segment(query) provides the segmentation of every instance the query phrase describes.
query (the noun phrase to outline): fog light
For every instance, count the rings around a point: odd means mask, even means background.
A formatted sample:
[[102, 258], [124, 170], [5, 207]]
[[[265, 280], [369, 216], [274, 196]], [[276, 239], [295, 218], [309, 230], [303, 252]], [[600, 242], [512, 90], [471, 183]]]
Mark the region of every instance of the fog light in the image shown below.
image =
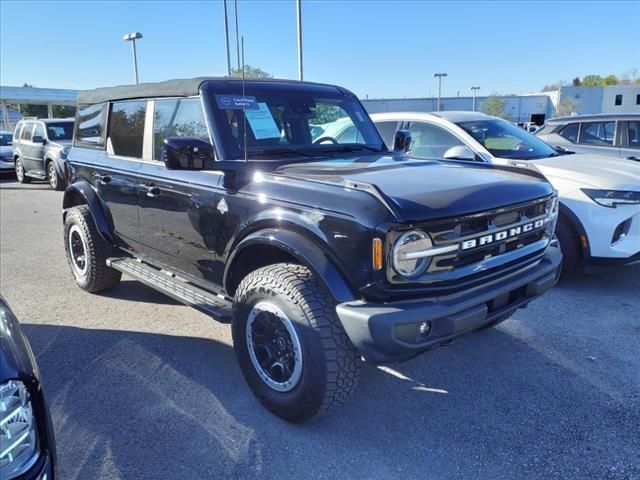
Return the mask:
[[420, 324], [419, 329], [419, 333], [421, 337], [425, 337], [428, 336], [431, 330], [431, 322], [429, 321], [425, 321]]

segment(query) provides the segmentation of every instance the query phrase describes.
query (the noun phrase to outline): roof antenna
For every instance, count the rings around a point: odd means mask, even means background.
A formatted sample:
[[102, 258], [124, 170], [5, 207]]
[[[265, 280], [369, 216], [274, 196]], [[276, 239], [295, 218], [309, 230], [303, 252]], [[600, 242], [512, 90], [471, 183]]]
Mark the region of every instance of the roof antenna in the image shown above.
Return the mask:
[[244, 138], [244, 158], [245, 164], [248, 160], [247, 151], [247, 132], [246, 109], [245, 86], [245, 72], [244, 49], [244, 38], [242, 35], [241, 40], [242, 64], [242, 85], [243, 107], [243, 118], [244, 126], [243, 130]]

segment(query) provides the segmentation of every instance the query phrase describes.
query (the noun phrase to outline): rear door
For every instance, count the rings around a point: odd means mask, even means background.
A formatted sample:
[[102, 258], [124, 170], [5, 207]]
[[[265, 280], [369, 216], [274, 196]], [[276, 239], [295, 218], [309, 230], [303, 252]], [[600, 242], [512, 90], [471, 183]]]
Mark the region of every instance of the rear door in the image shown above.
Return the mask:
[[197, 278], [212, 279], [216, 267], [214, 260], [217, 203], [218, 197], [218, 187], [222, 176], [221, 172], [213, 170], [213, 162], [200, 171], [168, 170], [163, 163], [164, 139], [171, 137], [195, 137], [211, 142], [199, 98], [171, 98], [149, 102], [145, 143], [145, 160], [140, 171], [139, 184], [139, 211], [142, 251], [155, 260], [174, 270], [184, 272]]
[[21, 158], [24, 170], [29, 171], [33, 170], [34, 163], [32, 159], [32, 144], [31, 140], [34, 127], [34, 122], [25, 122], [20, 135], [19, 146], [18, 150], [18, 154]]
[[[41, 122], [35, 122], [34, 128], [32, 136], [30, 155], [30, 163], [32, 166], [28, 169], [43, 175], [45, 174], [44, 159], [45, 145], [42, 141], [46, 141], [46, 132], [44, 124]], [[36, 142], [32, 140], [37, 137], [43, 140]]]

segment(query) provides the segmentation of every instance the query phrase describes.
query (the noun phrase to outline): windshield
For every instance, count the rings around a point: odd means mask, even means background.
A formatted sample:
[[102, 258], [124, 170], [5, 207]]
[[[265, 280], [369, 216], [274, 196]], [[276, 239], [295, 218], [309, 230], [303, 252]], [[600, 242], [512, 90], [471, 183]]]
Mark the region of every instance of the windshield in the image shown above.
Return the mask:
[[504, 120], [491, 119], [485, 120], [462, 122], [456, 124], [472, 136], [488, 150], [494, 157], [521, 160], [532, 160], [559, 155], [553, 148], [532, 134]]
[[12, 134], [10, 133], [0, 133], [0, 146], [11, 146], [12, 144]]
[[73, 135], [74, 122], [61, 122], [57, 123], [47, 123], [47, 131], [48, 139], [52, 141], [67, 140], [71, 140]]
[[[384, 143], [363, 107], [355, 97], [343, 93], [336, 88], [319, 86], [264, 85], [246, 84], [244, 94], [240, 81], [231, 85], [215, 86], [215, 91], [209, 94], [211, 106], [216, 119], [218, 133], [228, 160], [245, 159], [244, 147], [246, 142], [247, 157], [253, 159], [290, 159], [297, 156], [306, 158], [325, 157], [335, 154], [343, 156], [368, 154], [386, 151]], [[344, 134], [344, 129], [350, 129], [348, 134]]]

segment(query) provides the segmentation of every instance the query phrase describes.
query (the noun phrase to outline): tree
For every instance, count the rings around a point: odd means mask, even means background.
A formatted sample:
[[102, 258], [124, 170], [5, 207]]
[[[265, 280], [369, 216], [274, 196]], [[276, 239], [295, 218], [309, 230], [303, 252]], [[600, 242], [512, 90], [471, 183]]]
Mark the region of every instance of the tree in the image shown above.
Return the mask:
[[[248, 79], [272, 78], [274, 77], [270, 74], [257, 67], [254, 67], [250, 65], [244, 65], [244, 76]], [[231, 68], [231, 77], [242, 77], [242, 68]]]
[[619, 82], [618, 78], [614, 75], [607, 75], [609, 76], [603, 78], [599, 83], [599, 85], [603, 86], [612, 85], [617, 85]]
[[583, 86], [599, 86], [601, 79], [602, 81], [602, 77], [599, 75], [590, 74], [583, 77], [581, 84]]
[[76, 109], [74, 106], [53, 105], [52, 109], [54, 118], [66, 118], [75, 117]]
[[542, 92], [552, 91], [556, 91], [560, 89], [563, 86], [564, 82], [560, 81], [554, 83], [546, 85], [542, 88]]
[[480, 110], [484, 113], [493, 116], [499, 117], [505, 119], [509, 119], [509, 115], [504, 110], [505, 103], [504, 99], [496, 94], [492, 94], [492, 95], [488, 97], [482, 102]]
[[579, 104], [576, 100], [569, 98], [565, 98], [560, 100], [556, 108], [555, 116], [567, 116], [577, 112]]
[[581, 81], [579, 77], [575, 77], [572, 81], [572, 85], [575, 86], [581, 86]]

